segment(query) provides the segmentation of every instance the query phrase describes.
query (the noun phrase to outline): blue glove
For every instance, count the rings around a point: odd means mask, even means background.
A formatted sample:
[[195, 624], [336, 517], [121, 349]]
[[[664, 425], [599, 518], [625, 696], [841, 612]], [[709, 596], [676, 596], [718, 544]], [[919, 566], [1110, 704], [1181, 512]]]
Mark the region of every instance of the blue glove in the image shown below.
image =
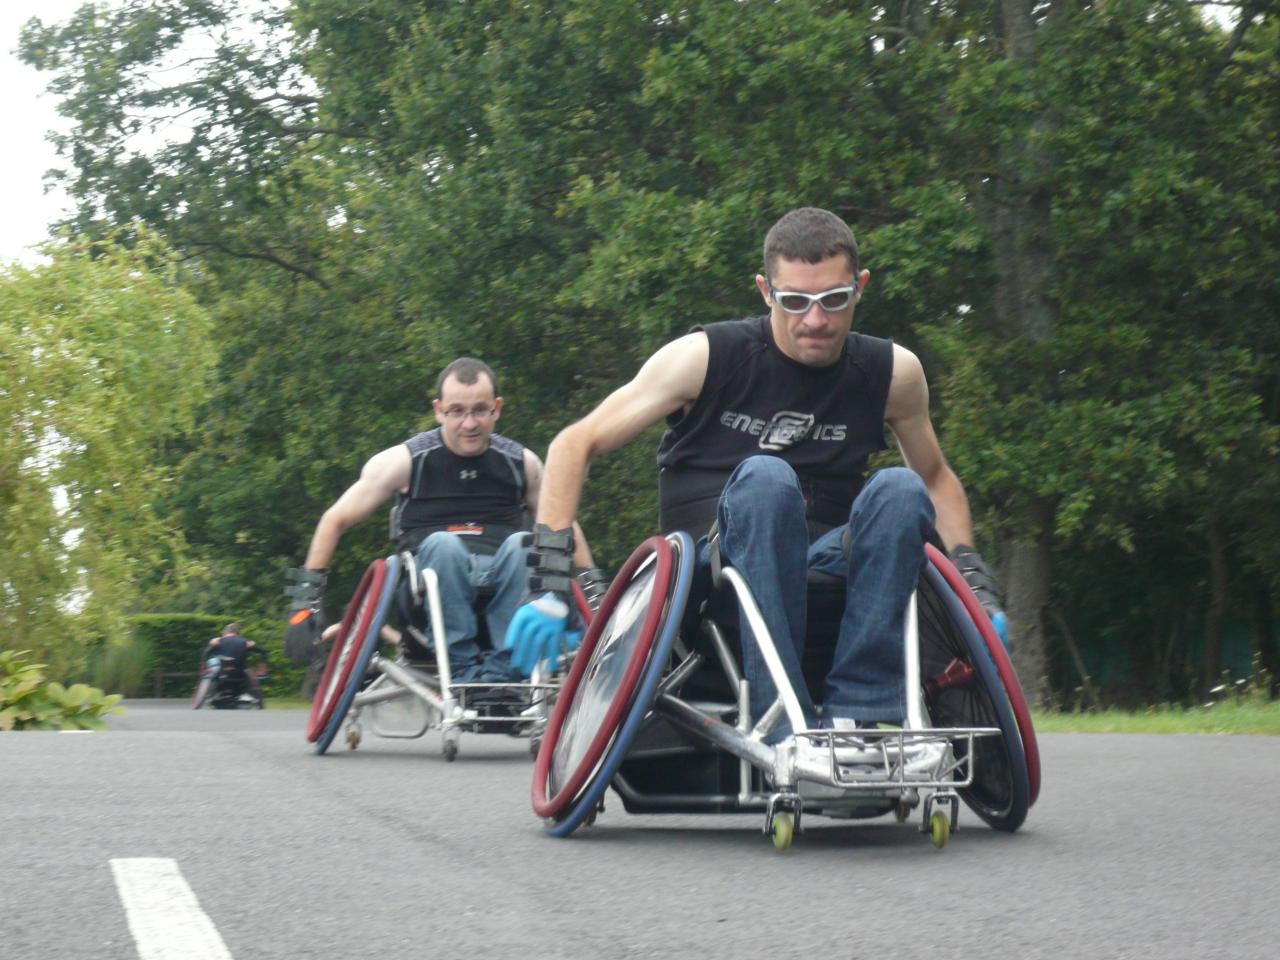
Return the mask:
[[1002, 644], [1007, 650], [1009, 646], [1008, 635], [1007, 616], [1003, 610], [997, 609], [990, 617], [993, 626]]
[[504, 649], [511, 650], [511, 663], [525, 677], [529, 677], [540, 662], [547, 662], [549, 669], [554, 670], [562, 649], [575, 650], [581, 641], [582, 633], [581, 629], [569, 629], [569, 605], [553, 592], [546, 592], [522, 605], [512, 619], [503, 642]]

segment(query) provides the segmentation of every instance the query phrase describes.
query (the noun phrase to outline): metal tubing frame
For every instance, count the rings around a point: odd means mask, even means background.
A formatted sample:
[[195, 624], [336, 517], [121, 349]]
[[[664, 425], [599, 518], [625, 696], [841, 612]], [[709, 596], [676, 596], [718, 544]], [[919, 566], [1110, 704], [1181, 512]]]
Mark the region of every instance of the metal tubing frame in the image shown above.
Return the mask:
[[[714, 645], [722, 669], [737, 693], [739, 718], [736, 727], [678, 698], [676, 692], [687, 674], [679, 668], [680, 678], [667, 677], [652, 707], [654, 713], [739, 759], [740, 782], [738, 796], [635, 795], [646, 802], [668, 801], [685, 806], [719, 807], [735, 801], [741, 808], [766, 803], [778, 790], [766, 792], [750, 790], [751, 766], [757, 767], [786, 792], [795, 784], [797, 775], [849, 791], [849, 796], [891, 792], [914, 793], [922, 789], [948, 792], [973, 784], [975, 738], [1000, 734], [997, 728], [930, 728], [925, 713], [921, 677], [917, 591], [910, 594], [904, 618], [904, 682], [908, 691], [903, 728], [847, 731], [805, 730], [803, 713], [764, 620], [744, 578], [733, 567], [723, 566], [718, 573], [731, 584], [780, 695], [753, 729], [750, 725], [747, 682], [740, 673], [719, 627], [708, 619], [702, 627]], [[836, 749], [870, 752], [875, 772], [873, 779], [850, 779], [843, 774]], [[761, 740], [785, 710], [795, 733], [787, 750], [766, 745]], [[828, 748], [822, 768], [799, 758], [795, 743], [799, 738]], [[908, 747], [915, 751], [917, 769], [909, 774]], [[966, 743], [965, 755], [957, 760], [952, 745]], [[921, 756], [927, 747], [934, 747], [935, 757]]]
[[806, 729], [806, 721], [801, 707], [758, 606], [745, 580], [737, 570], [729, 566], [721, 566], [720, 574], [733, 587], [741, 609], [747, 620], [753, 635], [778, 692], [778, 698], [782, 704], [793, 731]]

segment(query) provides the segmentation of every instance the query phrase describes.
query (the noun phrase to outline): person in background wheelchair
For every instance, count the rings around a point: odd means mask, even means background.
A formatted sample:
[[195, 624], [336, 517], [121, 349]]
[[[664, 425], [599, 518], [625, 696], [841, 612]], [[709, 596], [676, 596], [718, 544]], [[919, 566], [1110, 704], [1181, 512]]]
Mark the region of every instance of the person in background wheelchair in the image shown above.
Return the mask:
[[258, 674], [248, 667], [249, 656], [257, 657], [260, 669], [265, 669], [267, 652], [252, 641], [241, 636], [239, 624], [234, 622], [226, 625], [219, 636], [210, 639], [201, 656], [201, 674], [193, 704], [193, 709], [199, 709], [207, 703], [218, 699], [219, 688], [225, 688], [230, 698], [238, 698], [246, 689], [253, 699], [253, 705], [260, 709], [264, 702]]
[[[503, 407], [494, 372], [480, 360], [464, 357], [447, 364], [437, 378], [433, 408], [439, 426], [375, 454], [365, 463], [360, 476], [319, 519], [303, 567], [289, 570], [286, 594], [292, 598], [285, 636], [285, 653], [297, 664], [314, 659], [324, 626], [322, 602], [328, 567], [342, 534], [396, 495], [392, 524], [398, 550], [413, 550], [419, 566], [433, 568], [438, 576], [447, 647], [455, 682], [511, 682], [523, 679], [505, 650], [482, 650], [477, 642], [478, 614], [483, 615], [491, 637], [501, 639], [528, 589], [528, 515], [537, 505], [543, 464], [531, 450], [493, 431]], [[572, 558], [580, 576], [603, 590], [585, 541], [575, 524], [577, 547]]]
[[[697, 327], [655, 352], [631, 381], [614, 392], [586, 417], [561, 431], [550, 446], [535, 528], [543, 557], [570, 554], [574, 521], [590, 461], [624, 444], [664, 417], [668, 426], [658, 448], [661, 529], [699, 535], [697, 578], [707, 581], [714, 550], [744, 577], [756, 599], [811, 728], [848, 729], [904, 720], [903, 616], [924, 564], [926, 540], [938, 535], [998, 626], [1005, 619], [994, 579], [973, 546], [970, 512], [962, 485], [944, 458], [929, 417], [927, 384], [919, 358], [899, 344], [851, 331], [855, 309], [868, 283], [851, 229], [831, 211], [802, 207], [786, 214], [768, 231], [763, 248], [763, 272], [754, 278], [768, 314]], [[802, 678], [807, 582], [812, 571], [845, 581], [845, 607], [818, 714]], [[522, 667], [555, 654], [562, 623], [530, 603], [517, 612], [504, 641]], [[778, 694], [743, 619], [741, 652], [755, 720]], [[885, 448], [884, 425], [889, 425], [907, 467], [884, 469], [867, 478], [868, 457]], [[772, 730], [767, 742], [782, 742], [792, 731], [785, 720]]]

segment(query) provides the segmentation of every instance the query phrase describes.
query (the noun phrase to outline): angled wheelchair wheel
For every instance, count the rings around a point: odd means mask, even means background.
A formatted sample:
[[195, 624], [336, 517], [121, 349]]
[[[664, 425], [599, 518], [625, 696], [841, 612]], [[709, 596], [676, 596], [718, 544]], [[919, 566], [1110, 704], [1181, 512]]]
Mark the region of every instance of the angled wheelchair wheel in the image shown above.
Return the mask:
[[532, 788], [532, 807], [541, 818], [561, 817], [580, 794], [622, 722], [636, 690], [660, 626], [673, 571], [673, 552], [667, 540], [656, 535], [643, 542], [624, 563], [606, 594], [577, 651], [569, 673], [561, 687], [535, 763]]
[[400, 562], [399, 557], [393, 556], [385, 560], [376, 558], [368, 567], [348, 605], [312, 704], [307, 730], [307, 739], [316, 744], [316, 752], [322, 754], [328, 749], [358, 690], [378, 641], [378, 636], [391, 604], [398, 577]]
[[[925, 566], [918, 593], [919, 639], [922, 683], [926, 705], [934, 727], [997, 727], [1001, 735], [974, 738], [973, 744], [973, 783], [957, 790], [968, 806], [993, 828], [1013, 832], [1023, 823], [1031, 801], [1027, 761], [1017, 721], [1005, 689], [984, 641], [961, 600], [932, 561]], [[967, 747], [956, 745], [957, 759], [966, 755]]]
[[592, 823], [604, 794], [628, 752], [656, 697], [660, 682], [665, 675], [690, 592], [695, 561], [693, 542], [687, 533], [677, 532], [666, 538], [674, 555], [675, 566], [667, 592], [662, 619], [643, 674], [616, 736], [608, 746], [601, 761], [564, 816], [548, 826], [546, 831], [554, 837], [567, 837], [584, 822]]
[[992, 658], [1016, 719], [1027, 763], [1029, 783], [1029, 802], [1034, 806], [1040, 791], [1040, 759], [1037, 740], [1029, 709], [1012, 663], [1004, 644], [1000, 639], [987, 614], [959, 571], [942, 552], [930, 544], [925, 544], [929, 562], [940, 572], [963, 604], [968, 615], [980, 634], [985, 646]]

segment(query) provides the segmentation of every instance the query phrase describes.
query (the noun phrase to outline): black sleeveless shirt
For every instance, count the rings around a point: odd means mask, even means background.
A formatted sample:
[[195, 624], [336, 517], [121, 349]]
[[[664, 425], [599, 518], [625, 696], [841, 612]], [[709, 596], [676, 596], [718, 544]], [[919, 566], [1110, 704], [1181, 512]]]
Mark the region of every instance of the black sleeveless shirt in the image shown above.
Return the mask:
[[400, 495], [391, 517], [392, 536], [400, 549], [415, 549], [428, 534], [440, 531], [457, 533], [473, 553], [492, 554], [511, 533], [529, 528], [525, 501], [526, 487], [522, 444], [492, 433], [487, 450], [475, 457], [459, 456], [446, 448], [438, 428], [418, 434], [405, 442], [413, 461], [407, 494]]
[[715, 517], [719, 494], [736, 465], [753, 454], [780, 456], [796, 470], [804, 494], [811, 539], [847, 521], [851, 503], [863, 485], [869, 456], [885, 448], [884, 415], [893, 367], [892, 341], [850, 332], [838, 361], [827, 367], [811, 367], [787, 357], [774, 342], [768, 315], [692, 328], [708, 334], [709, 356], [704, 386], [689, 412], [672, 414], [658, 450], [661, 531], [684, 529], [696, 538], [706, 533]]

